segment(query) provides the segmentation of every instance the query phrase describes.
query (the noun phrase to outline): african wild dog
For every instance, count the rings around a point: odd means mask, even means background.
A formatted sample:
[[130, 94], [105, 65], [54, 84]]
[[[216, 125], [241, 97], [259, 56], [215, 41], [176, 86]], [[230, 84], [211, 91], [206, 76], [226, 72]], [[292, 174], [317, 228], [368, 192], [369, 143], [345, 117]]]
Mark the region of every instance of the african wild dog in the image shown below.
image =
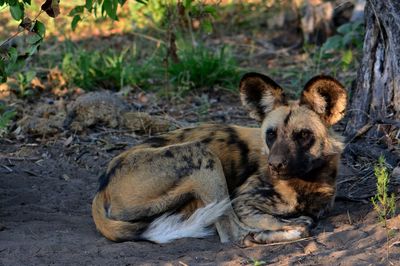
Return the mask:
[[106, 172], [100, 179], [100, 187], [93, 201], [92, 212], [97, 229], [110, 240], [117, 241], [145, 239], [161, 243], [184, 237], [200, 237], [208, 234], [207, 226], [214, 224], [222, 242], [243, 240], [245, 245], [295, 239], [306, 236], [313, 221], [332, 205], [335, 195], [337, 169], [343, 145], [341, 139], [329, 128], [343, 117], [346, 104], [346, 91], [340, 83], [328, 76], [316, 76], [306, 84], [299, 100], [293, 101], [287, 99], [281, 87], [263, 74], [247, 73], [240, 82], [240, 92], [242, 103], [250, 112], [251, 117], [261, 122], [261, 128], [251, 128], [228, 125], [209, 124], [177, 130], [158, 137], [153, 137], [115, 157], [110, 163]]

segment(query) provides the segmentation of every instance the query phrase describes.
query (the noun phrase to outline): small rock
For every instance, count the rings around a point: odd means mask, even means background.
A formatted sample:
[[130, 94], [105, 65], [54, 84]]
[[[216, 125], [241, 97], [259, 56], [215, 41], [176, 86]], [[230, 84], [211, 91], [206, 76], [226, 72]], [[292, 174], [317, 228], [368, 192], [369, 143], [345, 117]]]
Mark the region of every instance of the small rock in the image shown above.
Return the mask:
[[124, 123], [125, 127], [126, 127], [136, 132], [145, 133], [153, 133], [151, 134], [165, 132], [176, 129], [180, 126], [170, 118], [166, 117], [158, 116], [153, 116], [143, 112], [128, 112], [123, 114]]
[[21, 119], [17, 121], [18, 128], [15, 133], [20, 134], [21, 132], [34, 135], [53, 135], [57, 133], [62, 130], [62, 125], [66, 115], [64, 109], [58, 104], [57, 104], [58, 101], [51, 104], [47, 103], [39, 103], [34, 106], [31, 110], [21, 109], [19, 112], [23, 114]]
[[22, 119], [17, 122], [17, 125], [22, 128], [20, 129], [25, 133], [36, 135], [53, 135], [59, 132], [62, 128], [62, 126], [65, 116], [52, 115], [47, 118], [36, 117], [36, 116], [25, 115]]
[[68, 106], [68, 115], [64, 122], [64, 127], [68, 127], [76, 131], [81, 131], [91, 126], [98, 124], [102, 124], [114, 128], [120, 126], [122, 123], [122, 113], [128, 110], [128, 107], [123, 100], [113, 93], [107, 92], [91, 92], [78, 97], [75, 101]]

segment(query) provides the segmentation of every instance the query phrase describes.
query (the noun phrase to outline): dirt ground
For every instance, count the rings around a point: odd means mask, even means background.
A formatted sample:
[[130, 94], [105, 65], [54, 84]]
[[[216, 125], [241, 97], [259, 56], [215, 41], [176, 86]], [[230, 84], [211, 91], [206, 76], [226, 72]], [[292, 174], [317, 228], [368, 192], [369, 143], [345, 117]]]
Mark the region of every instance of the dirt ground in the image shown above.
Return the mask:
[[[25, 133], [0, 139], [0, 265], [265, 265], [400, 265], [400, 218], [391, 221], [394, 225], [387, 242], [385, 227], [377, 223], [377, 218], [369, 201], [353, 195], [353, 200], [349, 200], [346, 193], [358, 183], [350, 181], [358, 179], [358, 174], [344, 162], [339, 175], [339, 197], [333, 210], [328, 216], [321, 220], [312, 233], [312, 237], [292, 243], [260, 246], [244, 249], [234, 244], [220, 244], [217, 236], [201, 239], [182, 239], [169, 244], [162, 245], [144, 242], [134, 242], [114, 243], [105, 239], [96, 231], [91, 216], [91, 201], [97, 188], [97, 179], [111, 158], [126, 148], [135, 144], [146, 138], [145, 134], [139, 135], [129, 130], [118, 127], [113, 129], [98, 124], [79, 134], [69, 131], [61, 131], [49, 136], [35, 136]], [[148, 105], [143, 110], [149, 113], [169, 114], [178, 122], [184, 125], [193, 123], [209, 121], [255, 126], [241, 108], [236, 95], [230, 95], [216, 96], [206, 100], [211, 103], [205, 113], [197, 97], [190, 98], [183, 106], [158, 103], [157, 108], [153, 105]], [[389, 248], [389, 262], [387, 256], [388, 244]]]

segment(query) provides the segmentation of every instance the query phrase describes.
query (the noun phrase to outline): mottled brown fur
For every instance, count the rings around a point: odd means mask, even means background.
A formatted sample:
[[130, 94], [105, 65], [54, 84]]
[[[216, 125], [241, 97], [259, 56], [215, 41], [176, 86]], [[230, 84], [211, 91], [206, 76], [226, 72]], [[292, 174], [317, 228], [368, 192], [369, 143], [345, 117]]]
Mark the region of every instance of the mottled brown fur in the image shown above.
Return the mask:
[[215, 223], [222, 242], [242, 239], [245, 245], [295, 239], [306, 236], [313, 221], [332, 205], [335, 195], [337, 169], [343, 142], [328, 128], [340, 119], [343, 114], [346, 101], [345, 89], [333, 78], [322, 76], [315, 77], [305, 87], [299, 101], [288, 101], [280, 87], [266, 76], [254, 72], [244, 75], [240, 84], [241, 100], [254, 118], [262, 122], [261, 128], [250, 128], [227, 125], [206, 124], [196, 127], [177, 130], [161, 136], [151, 138], [143, 143], [124, 152], [111, 161], [106, 173], [100, 178], [100, 187], [93, 202], [93, 217], [99, 231], [108, 238], [115, 241], [140, 239], [140, 235], [153, 220], [167, 212], [176, 212], [188, 217], [197, 209], [214, 201], [219, 201], [230, 196], [233, 209], [229, 209], [226, 214]]

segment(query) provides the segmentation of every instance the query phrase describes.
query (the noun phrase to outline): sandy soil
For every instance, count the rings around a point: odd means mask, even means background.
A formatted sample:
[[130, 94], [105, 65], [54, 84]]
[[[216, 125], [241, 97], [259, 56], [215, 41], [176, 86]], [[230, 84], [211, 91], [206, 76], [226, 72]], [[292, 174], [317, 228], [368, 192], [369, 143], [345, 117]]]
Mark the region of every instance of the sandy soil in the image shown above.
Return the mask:
[[[110, 159], [124, 149], [145, 138], [124, 130], [117, 130], [98, 127], [85, 134], [61, 134], [46, 138], [2, 139], [0, 145], [0, 265], [194, 265], [387, 265], [400, 265], [400, 237], [399, 230], [391, 230], [389, 261], [387, 259], [387, 247], [386, 230], [379, 224], [370, 203], [349, 201], [342, 198], [337, 200], [335, 208], [313, 231], [313, 237], [293, 243], [261, 246], [244, 249], [234, 244], [220, 244], [217, 235], [206, 239], [184, 239], [165, 245], [141, 242], [112, 243], [96, 232], [91, 216], [90, 208], [92, 198], [97, 188], [97, 178]], [[235, 109], [230, 106], [239, 106], [236, 101], [224, 105], [216, 104], [220, 110], [209, 112], [214, 115], [221, 111], [221, 116], [197, 117], [193, 120], [208, 120], [232, 122], [244, 125], [252, 124], [241, 108]], [[338, 180], [343, 180], [350, 175], [358, 176], [350, 168], [343, 166]], [[184, 120], [175, 112], [175, 118]], [[342, 182], [347, 186], [352, 185], [347, 182]], [[347, 188], [342, 186], [339, 191], [343, 190]]]

